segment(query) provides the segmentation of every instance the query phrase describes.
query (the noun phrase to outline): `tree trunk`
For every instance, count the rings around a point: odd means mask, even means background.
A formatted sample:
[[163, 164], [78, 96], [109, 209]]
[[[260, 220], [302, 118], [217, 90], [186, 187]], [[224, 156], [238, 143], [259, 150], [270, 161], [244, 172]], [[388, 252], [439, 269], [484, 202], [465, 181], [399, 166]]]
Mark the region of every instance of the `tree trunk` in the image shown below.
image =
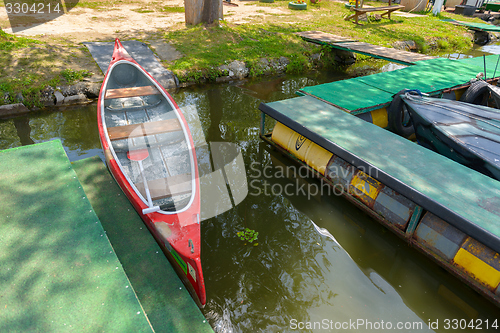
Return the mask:
[[186, 24], [191, 25], [195, 25], [200, 23], [209, 24], [217, 23], [219, 20], [223, 18], [222, 5], [222, 0], [185, 0], [185, 18]]

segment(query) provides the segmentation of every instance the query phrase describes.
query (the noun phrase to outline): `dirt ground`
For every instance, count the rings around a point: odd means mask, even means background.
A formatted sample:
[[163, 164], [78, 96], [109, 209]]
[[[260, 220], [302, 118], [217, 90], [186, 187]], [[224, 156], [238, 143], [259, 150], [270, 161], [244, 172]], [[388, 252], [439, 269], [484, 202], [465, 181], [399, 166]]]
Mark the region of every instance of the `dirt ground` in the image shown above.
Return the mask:
[[[160, 1], [142, 0], [135, 0], [130, 3], [117, 5], [103, 9], [98, 8], [94, 9], [77, 7], [72, 9], [67, 13], [53, 20], [16, 33], [16, 35], [31, 36], [46, 36], [61, 37], [69, 41], [76, 43], [87, 41], [101, 41], [112, 40], [117, 37], [146, 38], [166, 30], [183, 27], [185, 23], [184, 13], [166, 12], [157, 11], [162, 6], [181, 7], [185, 5], [183, 0], [164, 0]], [[281, 9], [259, 6], [258, 0], [232, 0], [230, 4], [224, 2], [223, 11], [225, 21], [232, 23], [245, 23], [258, 17], [262, 19], [271, 14], [285, 14]], [[8, 33], [12, 33], [6, 11], [0, 9], [0, 22], [2, 29]]]

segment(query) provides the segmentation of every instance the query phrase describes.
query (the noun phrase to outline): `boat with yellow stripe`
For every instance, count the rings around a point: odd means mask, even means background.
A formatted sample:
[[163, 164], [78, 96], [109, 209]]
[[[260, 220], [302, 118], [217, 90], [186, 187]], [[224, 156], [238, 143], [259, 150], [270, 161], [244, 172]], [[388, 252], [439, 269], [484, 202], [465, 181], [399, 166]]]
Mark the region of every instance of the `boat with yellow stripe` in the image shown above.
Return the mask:
[[[496, 304], [500, 306], [500, 182], [468, 168], [397, 135], [347, 113], [341, 109], [311, 96], [303, 96], [271, 103], [262, 103], [259, 108], [262, 112], [261, 138], [281, 152], [309, 169], [350, 201], [398, 235]], [[265, 130], [273, 125], [270, 134]]]
[[496, 84], [500, 75], [499, 56], [494, 54], [489, 56], [463, 59], [455, 59], [439, 58], [417, 61], [414, 65], [388, 72], [383, 72], [366, 76], [352, 78], [314, 86], [304, 87], [296, 93], [303, 96], [310, 96], [380, 127], [388, 129], [405, 137], [409, 137], [412, 131], [407, 131], [400, 125], [403, 120], [397, 110], [389, 110], [394, 96], [404, 89], [416, 89], [433, 97], [457, 100], [463, 100], [467, 97], [466, 102], [473, 102], [475, 98], [489, 92], [483, 91], [476, 91], [464, 97], [465, 92], [471, 87], [471, 80], [475, 80], [480, 75], [486, 82]]

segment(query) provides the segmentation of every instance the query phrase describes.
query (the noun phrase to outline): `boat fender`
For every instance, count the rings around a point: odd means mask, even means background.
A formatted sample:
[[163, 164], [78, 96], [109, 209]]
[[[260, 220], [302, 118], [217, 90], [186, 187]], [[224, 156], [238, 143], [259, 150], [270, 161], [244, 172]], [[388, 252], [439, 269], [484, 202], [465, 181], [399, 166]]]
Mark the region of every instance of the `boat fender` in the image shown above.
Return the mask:
[[460, 101], [476, 105], [487, 105], [488, 99], [490, 93], [488, 85], [485, 81], [478, 80], [471, 83], [470, 87], [466, 90], [460, 99]]
[[405, 105], [404, 101], [402, 100], [401, 95], [409, 91], [405, 89], [394, 95], [393, 100], [387, 108], [388, 118], [388, 129], [394, 133], [406, 138], [409, 138], [414, 132], [414, 127]]

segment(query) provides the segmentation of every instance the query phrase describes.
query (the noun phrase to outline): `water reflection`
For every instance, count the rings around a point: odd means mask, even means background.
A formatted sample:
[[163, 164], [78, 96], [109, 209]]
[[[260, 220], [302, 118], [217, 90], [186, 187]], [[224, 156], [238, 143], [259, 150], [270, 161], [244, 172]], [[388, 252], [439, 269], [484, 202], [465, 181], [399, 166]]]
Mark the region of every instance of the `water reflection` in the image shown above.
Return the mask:
[[90, 104], [88, 105], [69, 108], [55, 112], [49, 110], [34, 112], [27, 115], [9, 119], [0, 120], [0, 150], [4, 149], [13, 148], [22, 145], [37, 143], [55, 139], [60, 139], [70, 160], [77, 160], [96, 155], [103, 157], [102, 151], [99, 140], [96, 122], [96, 104]]
[[495, 54], [500, 54], [500, 42], [494, 42], [496, 43], [492, 43], [479, 47], [479, 51], [484, 53]]
[[19, 138], [20, 142], [22, 146], [33, 144], [34, 144], [34, 142], [31, 138], [31, 128], [29, 124], [29, 120], [31, 120], [27, 117], [18, 117], [13, 119], [13, 123], [16, 129], [17, 135]]
[[[490, 324], [498, 318], [499, 311], [487, 301], [425, 257], [409, 247], [401, 240], [340, 197], [319, 195], [310, 200], [297, 190], [295, 195], [285, 195], [291, 201], [295, 208], [307, 215], [318, 226], [317, 230], [327, 237], [330, 232], [338, 240], [339, 244], [361, 271], [383, 295], [383, 299], [379, 304], [391, 304], [385, 309], [393, 312], [392, 307], [406, 307], [426, 324], [438, 322], [444, 323], [446, 319], [457, 318], [476, 322], [489, 320]], [[290, 161], [277, 152], [265, 147], [270, 155], [273, 167], [280, 169], [295, 167]], [[283, 186], [296, 183], [296, 177], [274, 179], [275, 183]], [[317, 184], [317, 179], [301, 179], [302, 183]], [[446, 331], [443, 327], [435, 332]], [[393, 297], [389, 303], [386, 298]], [[491, 332], [496, 330], [490, 327]], [[359, 313], [353, 308], [354, 313]], [[271, 172], [267, 174], [279, 174]], [[360, 289], [364, 288], [361, 284]]]

